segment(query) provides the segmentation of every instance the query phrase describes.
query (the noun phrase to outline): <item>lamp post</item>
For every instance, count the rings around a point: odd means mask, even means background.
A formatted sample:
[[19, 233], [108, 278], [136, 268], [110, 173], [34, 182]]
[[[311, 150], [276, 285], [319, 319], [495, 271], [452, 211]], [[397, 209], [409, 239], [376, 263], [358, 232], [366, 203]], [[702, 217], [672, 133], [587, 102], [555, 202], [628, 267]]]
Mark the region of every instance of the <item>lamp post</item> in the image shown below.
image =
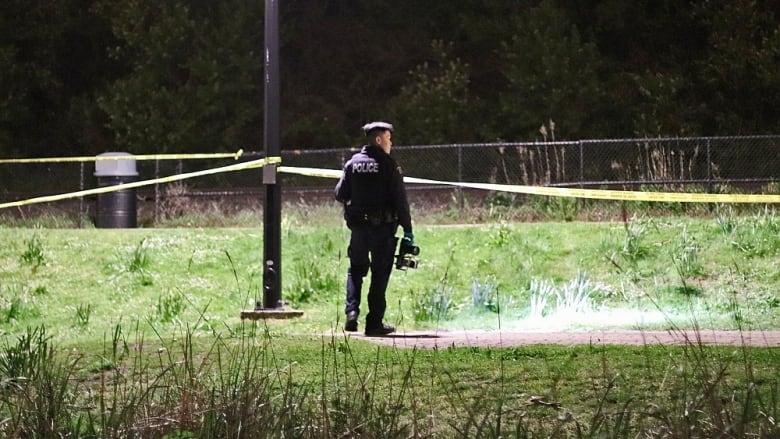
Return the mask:
[[[257, 319], [293, 317], [303, 315], [302, 311], [288, 310], [284, 309], [281, 294], [282, 277], [281, 250], [281, 187], [277, 179], [277, 163], [263, 166], [263, 183], [265, 187], [265, 193], [263, 214], [264, 218], [263, 293], [263, 302], [257, 301], [255, 309], [250, 311], [242, 311], [241, 318]], [[280, 90], [279, 67], [278, 0], [266, 0], [264, 24], [265, 39], [264, 62], [264, 146], [266, 158], [279, 157], [281, 153], [280, 142]]]
[[[281, 189], [276, 177], [276, 164], [267, 164], [263, 169], [263, 182], [266, 188], [264, 202], [264, 261], [263, 284], [263, 308], [272, 309], [282, 307], [281, 296]], [[278, 20], [278, 0], [265, 0], [264, 94], [264, 148], [266, 157], [278, 157], [280, 153], [279, 115], [280, 103]]]

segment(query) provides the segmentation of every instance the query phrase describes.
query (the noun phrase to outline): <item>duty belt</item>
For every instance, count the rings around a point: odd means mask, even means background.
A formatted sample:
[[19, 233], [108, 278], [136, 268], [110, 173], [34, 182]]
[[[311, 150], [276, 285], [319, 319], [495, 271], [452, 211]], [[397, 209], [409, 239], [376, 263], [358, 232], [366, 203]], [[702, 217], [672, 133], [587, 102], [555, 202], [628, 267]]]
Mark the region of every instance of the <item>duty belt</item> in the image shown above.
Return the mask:
[[397, 217], [394, 212], [386, 210], [371, 210], [373, 211], [357, 212], [350, 212], [346, 214], [346, 218], [348, 225], [373, 225], [375, 226], [383, 224], [388, 224], [397, 222]]

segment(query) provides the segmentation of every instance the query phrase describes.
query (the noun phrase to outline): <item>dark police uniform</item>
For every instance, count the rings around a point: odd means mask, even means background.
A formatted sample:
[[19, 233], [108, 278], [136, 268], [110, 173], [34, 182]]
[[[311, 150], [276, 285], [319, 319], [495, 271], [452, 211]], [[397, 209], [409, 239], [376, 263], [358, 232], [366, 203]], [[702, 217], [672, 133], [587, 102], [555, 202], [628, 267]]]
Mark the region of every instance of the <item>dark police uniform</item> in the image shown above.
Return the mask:
[[369, 313], [366, 317], [366, 331], [382, 326], [386, 306], [385, 293], [392, 269], [396, 239], [394, 235], [399, 225], [408, 233], [412, 233], [411, 217], [403, 180], [402, 170], [393, 159], [378, 146], [372, 144], [365, 146], [345, 164], [342, 175], [335, 189], [335, 198], [345, 206], [344, 216], [351, 233], [348, 252], [350, 260], [347, 282], [346, 313], [359, 312], [363, 280], [370, 268], [371, 278], [368, 294]]

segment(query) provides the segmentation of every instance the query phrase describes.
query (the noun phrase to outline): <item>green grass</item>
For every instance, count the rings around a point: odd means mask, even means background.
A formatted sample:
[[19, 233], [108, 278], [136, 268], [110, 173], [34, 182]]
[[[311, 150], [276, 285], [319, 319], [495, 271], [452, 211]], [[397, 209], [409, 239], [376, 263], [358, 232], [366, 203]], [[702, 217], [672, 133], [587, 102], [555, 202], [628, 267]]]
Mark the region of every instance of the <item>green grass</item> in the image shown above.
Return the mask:
[[[283, 222], [283, 298], [306, 313], [303, 318], [259, 324], [240, 321], [239, 312], [262, 298], [262, 230], [258, 228], [87, 230], [0, 227], [0, 347], [0, 437], [68, 435], [90, 437], [228, 437], [242, 432], [249, 437], [537, 437], [738, 436], [777, 437], [780, 411], [779, 353], [777, 349], [696, 345], [623, 347], [594, 345], [574, 347], [454, 348], [427, 351], [380, 347], [342, 335], [347, 233], [335, 210], [326, 209], [287, 212]], [[421, 250], [419, 270], [394, 271], [388, 291], [388, 320], [403, 329], [538, 329], [587, 327], [761, 329], [780, 328], [778, 218], [770, 211], [753, 214], [718, 213], [714, 218], [636, 217], [624, 222], [491, 223], [441, 226], [421, 215], [414, 233]]]
[[165, 336], [147, 338], [131, 324], [126, 332], [118, 326], [98, 346], [56, 351], [47, 332], [30, 329], [15, 342], [7, 339], [0, 362], [0, 372], [5, 378], [0, 396], [0, 412], [10, 414], [0, 426], [0, 433], [11, 434], [89, 437], [125, 437], [131, 433], [143, 437], [223, 437], [241, 434], [251, 437], [497, 437], [634, 437], [641, 432], [653, 437], [689, 435], [697, 437], [734, 436], [774, 437], [779, 432], [773, 423], [780, 411], [776, 365], [780, 355], [777, 349], [710, 347], [703, 345], [619, 347], [594, 344], [574, 347], [540, 346], [417, 350], [377, 347], [336, 334], [323, 337], [272, 334], [273, 328], [250, 323], [207, 336], [179, 326]]
[[[442, 226], [418, 224], [415, 231], [422, 250], [419, 270], [394, 271], [388, 291], [388, 320], [407, 329], [434, 327], [455, 329], [476, 324], [485, 329], [498, 327], [494, 311], [500, 302], [504, 328], [559, 324], [561, 319], [527, 319], [532, 315], [554, 315], [556, 303], [575, 298], [571, 290], [581, 277], [587, 280], [586, 300], [590, 311], [567, 321], [567, 327], [587, 327], [598, 312], [639, 316], [640, 320], [616, 321], [615, 326], [654, 328], [697, 324], [720, 329], [780, 327], [777, 296], [780, 280], [776, 267], [780, 243], [777, 231], [779, 220], [773, 213], [731, 217], [728, 229], [722, 226], [723, 219], [634, 218], [625, 223], [508, 223]], [[194, 320], [204, 309], [204, 329], [238, 323], [238, 313], [262, 299], [262, 230], [258, 228], [228, 229], [137, 229], [133, 230], [0, 228], [0, 238], [5, 245], [0, 252], [0, 289], [0, 332], [13, 335], [29, 326], [47, 325], [49, 332], [69, 343], [93, 337], [120, 322], [144, 320], [159, 323]], [[300, 217], [286, 217], [283, 227], [283, 298], [307, 314], [292, 325], [300, 333], [319, 333], [332, 327], [341, 314], [347, 259], [348, 230], [338, 223], [310, 226]], [[539, 312], [538, 308], [539, 286], [547, 288], [546, 308]], [[426, 306], [432, 310], [446, 306], [446, 316], [439, 311], [424, 311]], [[734, 319], [734, 304], [739, 305], [740, 319]], [[63, 322], [81, 321], [76, 330]]]

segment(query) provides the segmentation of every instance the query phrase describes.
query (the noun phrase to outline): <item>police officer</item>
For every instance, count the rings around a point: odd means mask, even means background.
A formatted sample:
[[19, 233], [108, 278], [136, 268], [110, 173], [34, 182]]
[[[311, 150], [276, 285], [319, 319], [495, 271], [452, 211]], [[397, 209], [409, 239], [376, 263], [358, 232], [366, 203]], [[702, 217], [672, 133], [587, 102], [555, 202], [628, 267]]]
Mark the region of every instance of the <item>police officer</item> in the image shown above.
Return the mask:
[[395, 233], [399, 225], [404, 229], [403, 239], [410, 245], [414, 244], [410, 212], [401, 169], [391, 156], [393, 126], [385, 122], [373, 122], [362, 126], [369, 142], [345, 164], [342, 175], [335, 189], [336, 200], [343, 203], [345, 219], [351, 235], [348, 251], [350, 262], [347, 278], [345, 311], [346, 315], [345, 331], [357, 332], [363, 279], [371, 270], [371, 279], [368, 291], [368, 312], [365, 323], [365, 334], [369, 336], [386, 335], [394, 332], [395, 328], [383, 322], [386, 306], [385, 294], [392, 268], [396, 242]]

